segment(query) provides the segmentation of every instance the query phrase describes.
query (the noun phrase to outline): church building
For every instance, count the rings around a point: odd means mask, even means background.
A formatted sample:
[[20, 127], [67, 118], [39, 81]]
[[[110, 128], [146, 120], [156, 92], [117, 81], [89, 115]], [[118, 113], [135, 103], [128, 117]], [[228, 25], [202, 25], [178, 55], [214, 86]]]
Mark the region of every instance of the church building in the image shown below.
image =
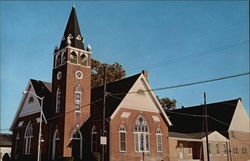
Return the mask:
[[[40, 150], [40, 157], [42, 161], [55, 161], [71, 157], [76, 161], [89, 161], [93, 160], [114, 161], [169, 161], [169, 151], [168, 128], [172, 125], [151, 89], [148, 80], [148, 75], [146, 71], [96, 88], [91, 88], [91, 47], [84, 44], [84, 38], [81, 34], [76, 14], [75, 8], [73, 7], [70, 14], [67, 25], [60, 43], [60, 47], [55, 49], [53, 56], [54, 62], [52, 70], [52, 82], [47, 82], [31, 79], [28, 83], [12, 124], [11, 129], [13, 133], [12, 140], [12, 159], [37, 160], [38, 152]], [[39, 127], [41, 124], [41, 139], [39, 139]]]

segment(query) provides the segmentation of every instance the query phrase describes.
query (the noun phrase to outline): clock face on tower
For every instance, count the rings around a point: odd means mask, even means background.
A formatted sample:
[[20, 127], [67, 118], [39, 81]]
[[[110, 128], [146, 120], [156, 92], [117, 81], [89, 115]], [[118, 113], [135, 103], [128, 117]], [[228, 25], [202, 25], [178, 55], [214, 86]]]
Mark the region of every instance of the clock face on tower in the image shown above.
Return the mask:
[[76, 71], [75, 76], [77, 79], [82, 79], [83, 75], [84, 74], [80, 71]]
[[59, 81], [62, 77], [62, 72], [60, 70], [57, 74], [57, 78]]

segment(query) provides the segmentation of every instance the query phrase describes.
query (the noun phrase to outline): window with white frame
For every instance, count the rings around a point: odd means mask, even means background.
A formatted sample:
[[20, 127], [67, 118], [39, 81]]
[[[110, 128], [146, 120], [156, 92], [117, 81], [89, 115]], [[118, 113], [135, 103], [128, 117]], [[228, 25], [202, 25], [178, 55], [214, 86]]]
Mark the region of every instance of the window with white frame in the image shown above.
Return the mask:
[[58, 87], [56, 95], [56, 113], [60, 112], [61, 100], [61, 91], [59, 87]]
[[211, 155], [212, 154], [211, 143], [208, 143], [208, 147], [209, 155]]
[[74, 91], [75, 95], [75, 109], [76, 111], [80, 111], [81, 105], [81, 99], [82, 91], [81, 86], [80, 88], [79, 86], [75, 88], [75, 93]]
[[87, 56], [83, 53], [82, 55], [81, 53], [80, 60], [80, 64], [86, 66], [87, 66]]
[[219, 144], [216, 144], [216, 154], [219, 155], [220, 153], [220, 148]]
[[224, 150], [224, 155], [227, 155], [228, 151], [227, 150], [227, 144], [225, 143], [223, 144]]
[[72, 137], [72, 156], [73, 156], [75, 160], [81, 160], [82, 158], [82, 135], [80, 131], [80, 129], [79, 131], [78, 129], [74, 131]]
[[63, 52], [62, 55], [62, 59], [61, 57], [62, 60], [61, 61], [63, 65], [66, 61], [66, 52]]
[[59, 134], [59, 132], [57, 128], [54, 133], [52, 143], [53, 141], [52, 148], [52, 160], [55, 160], [58, 154], [56, 153], [58, 148], [59, 148], [58, 145], [59, 147], [58, 143], [60, 139]]
[[76, 64], [77, 64], [77, 54], [73, 51], [70, 55], [70, 62]]
[[120, 152], [126, 152], [126, 129], [124, 125], [121, 125], [119, 129], [119, 136], [120, 148]]
[[138, 152], [149, 152], [150, 150], [150, 139], [148, 125], [146, 120], [140, 115], [137, 119], [135, 123], [134, 131], [134, 135], [135, 151]]
[[92, 127], [91, 138], [91, 152], [97, 152], [97, 140], [98, 142], [97, 130], [95, 126]]
[[191, 144], [188, 144], [188, 154], [191, 155], [192, 155], [192, 148]]
[[233, 147], [233, 151], [234, 155], [237, 155], [238, 153], [238, 147]]
[[25, 154], [30, 154], [31, 152], [31, 143], [33, 135], [33, 130], [31, 122], [29, 122], [26, 128], [24, 138], [25, 142], [24, 140], [25, 144]]
[[162, 140], [162, 132], [160, 128], [157, 128], [156, 134], [157, 146], [157, 152], [162, 152], [163, 151]]

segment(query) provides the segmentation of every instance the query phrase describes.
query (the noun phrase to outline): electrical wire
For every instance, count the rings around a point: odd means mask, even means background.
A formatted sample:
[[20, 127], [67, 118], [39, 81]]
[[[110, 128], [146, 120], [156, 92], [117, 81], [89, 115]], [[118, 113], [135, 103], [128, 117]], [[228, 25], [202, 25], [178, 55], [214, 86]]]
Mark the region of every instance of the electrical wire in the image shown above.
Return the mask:
[[249, 75], [250, 73], [250, 72], [245, 72], [247, 73], [242, 73], [228, 76], [216, 78], [208, 80], [206, 80], [195, 82], [183, 84], [171, 86], [157, 88], [146, 90], [134, 91], [126, 93], [116, 93], [110, 94], [114, 96], [121, 95], [131, 94], [140, 93], [155, 91], [164, 90], [169, 89], [182, 87], [195, 85], [199, 84], [212, 82], [217, 81], [233, 78], [242, 76], [247, 75]]

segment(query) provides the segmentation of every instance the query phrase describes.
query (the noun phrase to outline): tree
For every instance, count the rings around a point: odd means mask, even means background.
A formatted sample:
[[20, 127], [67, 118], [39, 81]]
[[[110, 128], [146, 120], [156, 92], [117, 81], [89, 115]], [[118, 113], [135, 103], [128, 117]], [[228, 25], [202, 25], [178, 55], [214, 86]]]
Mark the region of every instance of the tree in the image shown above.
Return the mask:
[[166, 97], [160, 98], [157, 96], [157, 98], [162, 106], [164, 110], [172, 110], [176, 108], [176, 100], [174, 99], [170, 100], [172, 99]]
[[106, 69], [106, 83], [108, 83], [113, 82], [118, 80], [123, 79], [126, 74], [125, 70], [123, 69], [122, 65], [121, 65], [117, 62], [116, 62], [113, 64], [102, 63], [96, 59], [93, 59], [92, 57], [91, 64], [91, 68], [92, 72], [91, 79], [91, 86], [93, 87], [97, 87], [102, 85], [103, 84], [104, 72], [103, 70], [105, 65]]
[[[116, 62], [113, 64], [102, 63], [96, 59], [93, 59], [92, 57], [91, 68], [92, 68], [91, 71], [92, 72], [91, 79], [91, 84], [92, 88], [95, 87], [97, 87], [103, 85], [104, 72], [103, 70], [105, 65], [106, 69], [106, 83], [108, 83], [120, 80], [124, 78], [126, 74], [126, 73], [122, 66], [117, 62]], [[164, 110], [170, 110], [175, 109], [176, 105], [176, 101], [175, 99], [171, 100], [171, 99], [166, 97], [160, 98], [157, 95], [157, 98], [162, 106]]]

